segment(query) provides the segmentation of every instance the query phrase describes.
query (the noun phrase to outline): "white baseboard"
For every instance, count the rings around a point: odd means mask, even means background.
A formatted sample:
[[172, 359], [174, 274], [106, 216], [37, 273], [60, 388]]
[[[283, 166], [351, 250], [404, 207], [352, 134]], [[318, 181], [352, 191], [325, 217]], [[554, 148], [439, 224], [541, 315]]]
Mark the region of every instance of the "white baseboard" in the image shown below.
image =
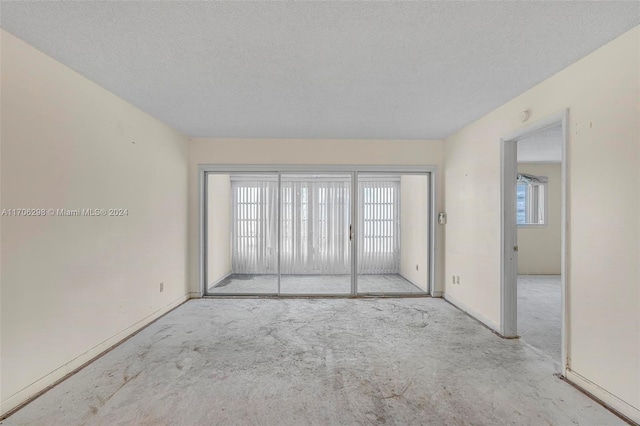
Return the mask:
[[107, 350], [116, 345], [161, 316], [189, 299], [189, 294], [186, 294], [162, 307], [156, 311], [108, 339], [95, 346], [84, 353], [12, 395], [5, 400], [0, 402], [0, 417], [24, 403], [64, 378], [75, 370], [90, 362]]
[[425, 291], [422, 286], [406, 276], [400, 272], [397, 274], [399, 275], [407, 281], [419, 289], [423, 291]]
[[[640, 423], [640, 409], [622, 400], [613, 394], [587, 379], [574, 371], [567, 369], [566, 374], [566, 379], [574, 385], [601, 402], [618, 413], [636, 423]], [[499, 326], [484, 316], [448, 294], [444, 294], [444, 299], [476, 319], [499, 334], [501, 334]]]
[[444, 292], [442, 291], [432, 291], [431, 294], [432, 297], [436, 298], [440, 298], [444, 297]]
[[614, 411], [631, 420], [636, 423], [640, 423], [640, 409], [637, 408], [626, 402], [584, 377], [574, 371], [568, 369], [566, 372], [566, 379], [573, 384], [596, 399], [599, 400]]
[[501, 334], [499, 326], [489, 319], [483, 315], [472, 309], [463, 303], [446, 293], [444, 295], [444, 299], [458, 308], [471, 316], [492, 330], [499, 334]]
[[229, 277], [233, 274], [233, 271], [229, 271], [229, 272], [225, 274], [214, 280], [213, 281], [211, 285], [207, 284], [206, 287], [205, 292], [209, 289], [214, 287], [216, 286]]

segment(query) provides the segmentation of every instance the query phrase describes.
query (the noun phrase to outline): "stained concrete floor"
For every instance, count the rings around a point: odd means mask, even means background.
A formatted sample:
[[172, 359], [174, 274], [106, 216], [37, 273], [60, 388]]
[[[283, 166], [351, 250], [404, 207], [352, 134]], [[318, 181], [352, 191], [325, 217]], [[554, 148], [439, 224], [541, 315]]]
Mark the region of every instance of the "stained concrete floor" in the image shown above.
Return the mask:
[[520, 275], [517, 282], [518, 288], [518, 307], [517, 330], [522, 340], [538, 349], [550, 357], [557, 371], [561, 371], [561, 281], [559, 275]]
[[[336, 295], [342, 294], [347, 295], [351, 293], [351, 275], [281, 275], [281, 294], [313, 294]], [[210, 294], [277, 294], [278, 290], [277, 275], [266, 275], [233, 274], [209, 289]], [[358, 293], [362, 294], [373, 293], [399, 293], [424, 294], [425, 292], [398, 274], [367, 274], [358, 276]]]
[[187, 302], [0, 423], [7, 425], [347, 425], [359, 424], [394, 425], [624, 425], [621, 420], [553, 374], [553, 368], [541, 353], [519, 340], [503, 340], [442, 299], [415, 298], [407, 299], [201, 299]]

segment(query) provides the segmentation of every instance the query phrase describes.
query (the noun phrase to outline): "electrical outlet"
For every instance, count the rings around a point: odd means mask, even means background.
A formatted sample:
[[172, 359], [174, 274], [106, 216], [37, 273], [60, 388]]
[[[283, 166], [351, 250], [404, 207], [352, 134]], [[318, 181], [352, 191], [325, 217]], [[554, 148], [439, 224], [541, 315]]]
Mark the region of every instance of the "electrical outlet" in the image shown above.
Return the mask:
[[456, 276], [456, 284], [458, 284], [459, 286], [460, 282], [460, 276]]
[[164, 287], [164, 283], [162, 281], [159, 285], [159, 291], [162, 292], [163, 292]]

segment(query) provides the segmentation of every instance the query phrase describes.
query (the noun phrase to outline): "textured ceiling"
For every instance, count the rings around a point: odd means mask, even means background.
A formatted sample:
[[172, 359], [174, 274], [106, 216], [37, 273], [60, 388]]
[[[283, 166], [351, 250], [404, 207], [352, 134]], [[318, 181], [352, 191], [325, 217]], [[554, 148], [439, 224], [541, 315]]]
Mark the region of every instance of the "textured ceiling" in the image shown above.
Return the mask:
[[562, 160], [562, 133], [561, 126], [555, 126], [535, 134], [529, 137], [518, 141], [517, 146], [517, 162], [533, 162], [560, 163]]
[[63, 2], [3, 1], [0, 5], [0, 26], [32, 45], [189, 136], [287, 138], [443, 138], [557, 72], [640, 23], [640, 2], [623, 2], [283, 2]]

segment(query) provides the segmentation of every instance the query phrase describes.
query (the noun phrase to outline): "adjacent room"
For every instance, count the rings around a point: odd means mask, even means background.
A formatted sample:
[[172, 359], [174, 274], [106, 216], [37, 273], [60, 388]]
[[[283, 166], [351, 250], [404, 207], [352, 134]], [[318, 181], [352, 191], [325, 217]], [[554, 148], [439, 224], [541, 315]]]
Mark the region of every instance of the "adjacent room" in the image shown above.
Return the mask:
[[518, 333], [524, 341], [537, 348], [550, 357], [560, 373], [561, 358], [562, 300], [561, 278], [562, 236], [561, 224], [562, 218], [562, 126], [554, 126], [546, 130], [517, 142], [517, 168], [518, 174], [517, 199], [518, 276], [517, 280], [518, 294]]
[[428, 425], [620, 425], [640, 423], [640, 2], [356, 2], [173, 2], [36, 2], [0, 0], [0, 425], [245, 425], [423, 424]]

